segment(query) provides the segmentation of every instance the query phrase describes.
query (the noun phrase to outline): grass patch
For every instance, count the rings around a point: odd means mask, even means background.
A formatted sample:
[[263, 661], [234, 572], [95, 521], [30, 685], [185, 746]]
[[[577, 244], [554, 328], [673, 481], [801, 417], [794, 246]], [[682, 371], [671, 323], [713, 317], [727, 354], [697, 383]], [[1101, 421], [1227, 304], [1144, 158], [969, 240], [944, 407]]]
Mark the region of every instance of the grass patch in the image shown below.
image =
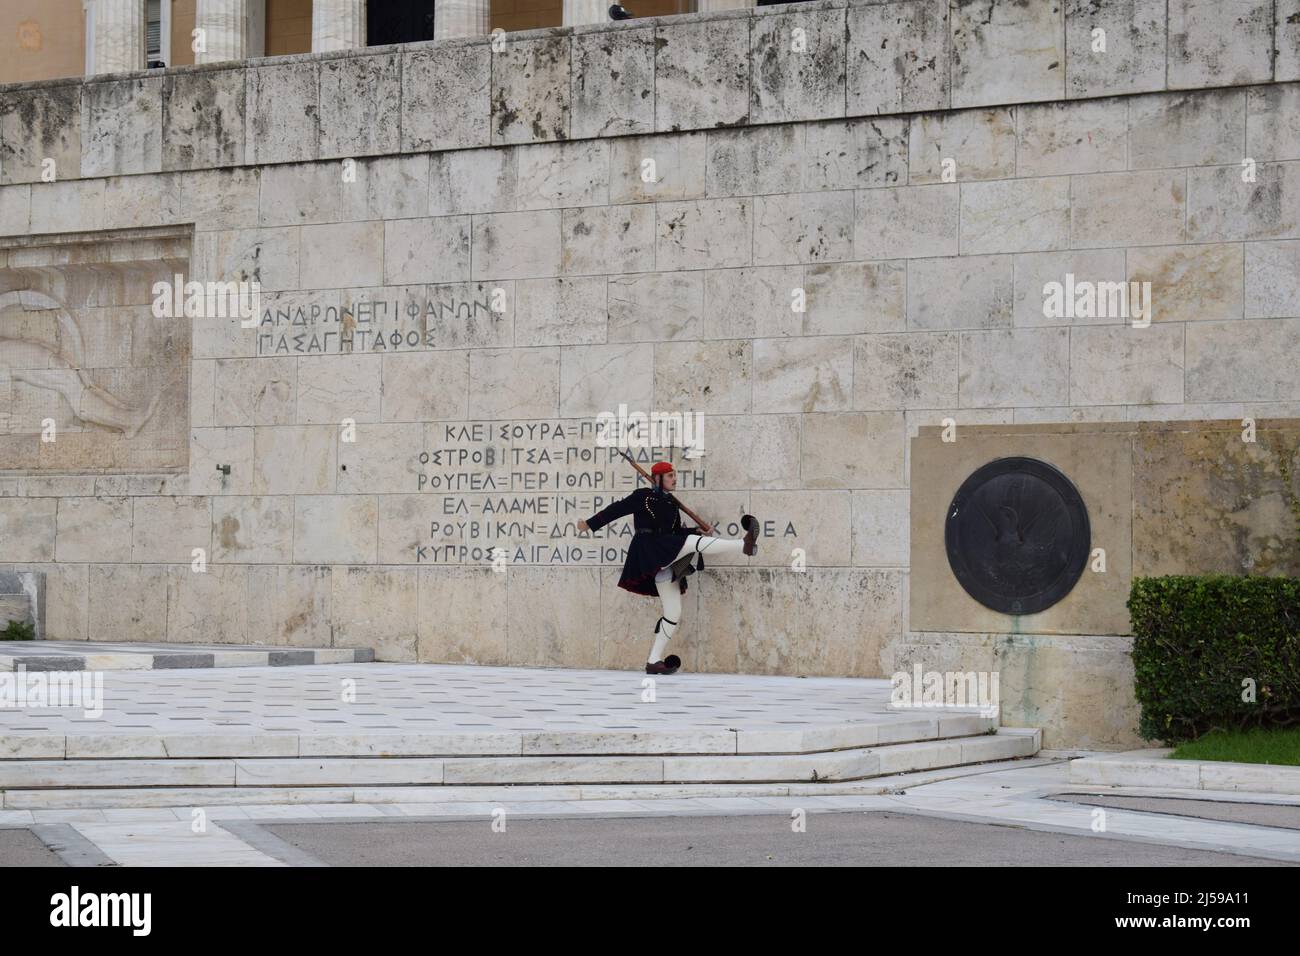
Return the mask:
[[4, 628], [0, 629], [0, 641], [29, 641], [35, 639], [34, 626], [29, 622], [24, 621], [10, 620]]
[[1300, 727], [1286, 728], [1257, 728], [1240, 731], [1213, 731], [1193, 741], [1186, 742], [1178, 746], [1171, 755], [1171, 759], [1189, 759], [1300, 766]]

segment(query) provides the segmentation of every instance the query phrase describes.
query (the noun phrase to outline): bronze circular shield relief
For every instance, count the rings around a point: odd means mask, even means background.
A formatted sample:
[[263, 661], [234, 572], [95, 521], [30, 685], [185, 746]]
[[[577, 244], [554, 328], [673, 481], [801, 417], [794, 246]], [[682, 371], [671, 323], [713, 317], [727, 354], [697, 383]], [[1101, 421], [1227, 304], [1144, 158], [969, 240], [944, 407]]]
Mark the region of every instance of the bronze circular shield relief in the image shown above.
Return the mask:
[[950, 505], [945, 526], [945, 541], [950, 568], [967, 593], [986, 607], [1011, 615], [1033, 614], [1047, 609], [1067, 595], [1081, 576], [1090, 552], [1090, 526], [1086, 507], [1075, 485], [1057, 468], [1033, 458], [1013, 457], [994, 460], [978, 469], [963, 482]]

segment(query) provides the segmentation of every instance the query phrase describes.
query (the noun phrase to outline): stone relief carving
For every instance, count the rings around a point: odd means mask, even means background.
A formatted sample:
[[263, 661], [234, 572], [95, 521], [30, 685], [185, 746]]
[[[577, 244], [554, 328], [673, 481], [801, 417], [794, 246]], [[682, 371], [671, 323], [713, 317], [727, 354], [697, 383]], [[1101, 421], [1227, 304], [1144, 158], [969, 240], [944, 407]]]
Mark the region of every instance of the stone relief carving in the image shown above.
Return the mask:
[[[0, 294], [0, 431], [9, 434], [36, 434], [30, 423], [15, 420], [11, 410], [15, 407], [15, 385], [24, 384], [62, 396], [78, 421], [118, 431], [133, 439], [155, 414], [162, 392], [156, 391], [143, 408], [123, 401], [92, 380], [86, 366], [85, 349], [81, 328], [72, 314], [54, 298], [38, 290], [24, 289]], [[22, 327], [17, 325], [11, 332], [7, 320], [11, 311], [23, 311], [48, 310], [54, 313], [58, 331], [57, 346], [24, 337]]]
[[194, 320], [158, 307], [157, 284], [185, 282], [192, 240], [188, 231], [166, 228], [67, 234], [0, 240], [0, 472], [7, 474], [152, 474], [180, 472], [188, 467], [190, 430], [190, 364]]

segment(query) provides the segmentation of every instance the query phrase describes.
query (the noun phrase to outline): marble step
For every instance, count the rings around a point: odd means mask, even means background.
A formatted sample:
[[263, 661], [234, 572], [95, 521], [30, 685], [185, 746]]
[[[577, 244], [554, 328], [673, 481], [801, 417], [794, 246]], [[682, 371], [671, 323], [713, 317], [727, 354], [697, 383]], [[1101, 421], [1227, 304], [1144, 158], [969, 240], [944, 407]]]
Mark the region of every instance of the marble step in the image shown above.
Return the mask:
[[1173, 749], [1149, 748], [1140, 750], [1096, 755], [1072, 760], [1069, 767], [1070, 783], [1110, 787], [1129, 787], [1219, 791], [1224, 792], [1239, 791], [1300, 796], [1300, 767], [1295, 766], [1210, 760], [1169, 759]]
[[41, 790], [10, 790], [10, 807], [3, 807], [4, 792], [0, 790], [0, 813], [18, 809], [73, 809], [111, 807], [180, 807], [308, 803], [405, 804], [427, 805], [628, 800], [771, 796], [823, 796], [874, 794], [1001, 767], [1005, 762], [995, 762], [839, 783], [679, 784], [613, 784], [412, 786], [317, 788], [269, 787], [210, 788], [141, 788]]
[[165, 788], [326, 788], [570, 784], [660, 784], [749, 783], [844, 781], [1029, 756], [1039, 750], [1039, 733], [1002, 733], [807, 754], [721, 754], [698, 756], [615, 755], [412, 758], [310, 758], [14, 760], [0, 762], [0, 788], [8, 809], [16, 791]]
[[374, 662], [374, 653], [372, 648], [305, 648], [250, 645], [80, 642], [54, 641], [0, 642], [0, 671], [93, 671], [187, 669], [308, 665]]
[[626, 731], [501, 732], [402, 734], [366, 732], [301, 735], [290, 732], [158, 734], [140, 733], [99, 733], [82, 735], [32, 734], [0, 736], [0, 768], [9, 760], [168, 759], [310, 757], [448, 757], [609, 756], [658, 755], [664, 756], [802, 754], [973, 736], [987, 733], [997, 725], [995, 719], [971, 714], [947, 714], [942, 716], [877, 718], [860, 722], [790, 727], [758, 727], [751, 729], [703, 729]]

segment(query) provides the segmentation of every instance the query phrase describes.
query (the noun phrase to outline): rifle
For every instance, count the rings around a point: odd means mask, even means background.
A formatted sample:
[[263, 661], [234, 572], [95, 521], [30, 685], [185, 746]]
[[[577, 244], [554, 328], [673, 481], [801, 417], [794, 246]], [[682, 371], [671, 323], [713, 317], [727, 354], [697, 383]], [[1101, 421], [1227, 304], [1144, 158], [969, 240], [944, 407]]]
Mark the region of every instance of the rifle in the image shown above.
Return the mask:
[[[683, 504], [670, 493], [666, 493], [688, 517], [695, 521], [700, 530], [706, 534], [711, 534], [713, 530], [712, 526]], [[649, 484], [654, 485], [653, 477], [623, 449], [617, 449], [620, 455], [624, 457]]]

